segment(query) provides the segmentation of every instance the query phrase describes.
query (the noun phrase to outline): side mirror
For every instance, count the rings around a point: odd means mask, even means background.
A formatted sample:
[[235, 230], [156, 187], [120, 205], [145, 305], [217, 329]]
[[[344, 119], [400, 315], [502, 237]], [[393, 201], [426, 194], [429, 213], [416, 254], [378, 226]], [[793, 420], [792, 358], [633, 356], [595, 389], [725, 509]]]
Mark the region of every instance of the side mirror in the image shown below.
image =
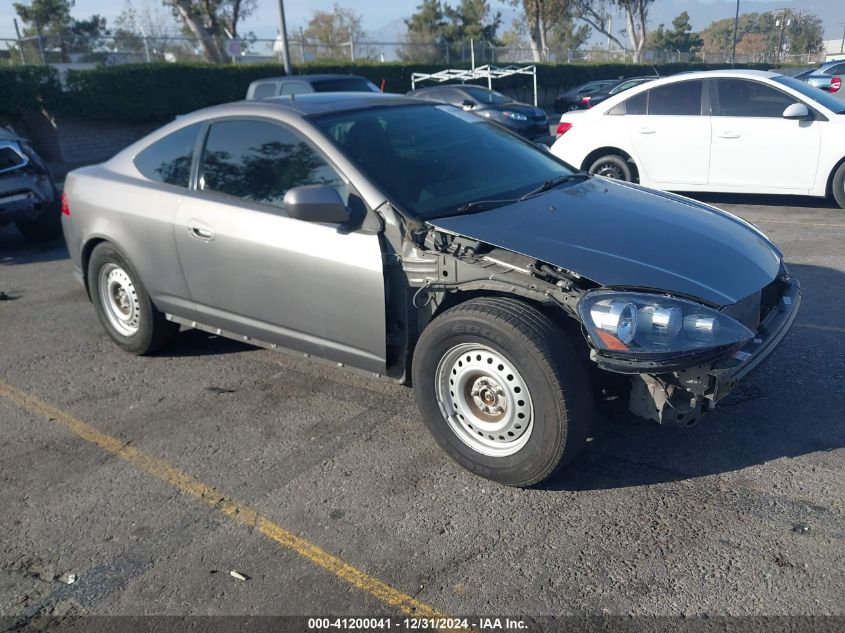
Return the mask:
[[284, 197], [284, 206], [289, 216], [296, 219], [309, 222], [340, 224], [348, 222], [350, 217], [349, 211], [335, 188], [327, 185], [308, 185], [293, 188], [287, 191]]
[[477, 103], [471, 100], [467, 99], [462, 102], [462, 107], [467, 110], [474, 108], [476, 104]]
[[807, 106], [801, 103], [793, 103], [786, 108], [783, 113], [783, 119], [804, 120], [812, 118], [812, 116]]

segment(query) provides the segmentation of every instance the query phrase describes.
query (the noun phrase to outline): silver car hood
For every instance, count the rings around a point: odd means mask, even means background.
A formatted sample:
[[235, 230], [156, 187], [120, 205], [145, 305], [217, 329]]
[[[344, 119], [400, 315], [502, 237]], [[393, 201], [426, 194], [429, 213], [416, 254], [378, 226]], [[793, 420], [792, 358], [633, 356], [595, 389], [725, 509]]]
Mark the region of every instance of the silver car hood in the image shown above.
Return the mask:
[[577, 184], [560, 187], [545, 194], [488, 211], [430, 220], [429, 224], [442, 231], [463, 236], [522, 254], [574, 272], [603, 286], [649, 289], [695, 297], [715, 305], [733, 304], [772, 282], [780, 272], [782, 256], [779, 250], [754, 226], [728, 213], [680, 196], [598, 178], [592, 178]]

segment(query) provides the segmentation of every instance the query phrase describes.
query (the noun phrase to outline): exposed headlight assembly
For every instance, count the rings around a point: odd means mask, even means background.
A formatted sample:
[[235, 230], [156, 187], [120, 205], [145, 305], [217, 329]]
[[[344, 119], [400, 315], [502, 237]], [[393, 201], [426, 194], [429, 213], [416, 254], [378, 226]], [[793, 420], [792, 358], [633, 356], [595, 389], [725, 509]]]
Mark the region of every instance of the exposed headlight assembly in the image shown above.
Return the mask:
[[528, 117], [524, 114], [518, 112], [510, 111], [504, 110], [506, 111], [502, 111], [502, 115], [509, 119], [519, 121], [527, 121]]
[[596, 290], [587, 293], [578, 304], [578, 312], [595, 346], [600, 350], [624, 357], [648, 359], [676, 356], [684, 353], [724, 347], [746, 342], [755, 336], [752, 331], [734, 319], [716, 310], [685, 299], [640, 293]]

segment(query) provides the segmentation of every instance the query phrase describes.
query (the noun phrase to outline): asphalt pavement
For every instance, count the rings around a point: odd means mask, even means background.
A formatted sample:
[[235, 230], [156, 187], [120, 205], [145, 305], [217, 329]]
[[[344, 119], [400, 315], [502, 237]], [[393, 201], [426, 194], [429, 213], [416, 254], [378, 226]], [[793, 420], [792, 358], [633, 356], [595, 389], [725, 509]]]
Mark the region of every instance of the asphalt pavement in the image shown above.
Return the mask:
[[824, 200], [708, 195], [706, 199], [756, 223], [780, 246], [806, 294], [796, 325], [772, 357], [696, 427], [677, 431], [634, 421], [600, 424], [586, 449], [563, 475], [539, 490], [508, 489], [475, 477], [448, 460], [421, 424], [410, 389], [197, 332], [187, 332], [157, 357], [139, 358], [122, 353], [105, 335], [60, 243], [27, 246], [13, 228], [0, 229], [0, 613], [23, 623], [36, 614], [210, 615], [223, 614], [352, 615], [418, 613], [513, 615], [569, 614], [702, 615], [845, 615], [845, 213]]

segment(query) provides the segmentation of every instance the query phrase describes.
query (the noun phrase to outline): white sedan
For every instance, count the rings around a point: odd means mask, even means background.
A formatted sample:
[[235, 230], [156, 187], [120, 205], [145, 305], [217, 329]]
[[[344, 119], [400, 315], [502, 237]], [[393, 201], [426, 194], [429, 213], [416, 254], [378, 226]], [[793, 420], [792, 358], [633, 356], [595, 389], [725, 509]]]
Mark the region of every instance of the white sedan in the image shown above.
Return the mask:
[[645, 186], [663, 190], [805, 195], [823, 197], [832, 195], [840, 206], [845, 209], [845, 102], [798, 80], [771, 72], [738, 70], [685, 73], [650, 82], [613, 97], [591, 109], [563, 114], [552, 152], [570, 164], [597, 175], [640, 183]]

